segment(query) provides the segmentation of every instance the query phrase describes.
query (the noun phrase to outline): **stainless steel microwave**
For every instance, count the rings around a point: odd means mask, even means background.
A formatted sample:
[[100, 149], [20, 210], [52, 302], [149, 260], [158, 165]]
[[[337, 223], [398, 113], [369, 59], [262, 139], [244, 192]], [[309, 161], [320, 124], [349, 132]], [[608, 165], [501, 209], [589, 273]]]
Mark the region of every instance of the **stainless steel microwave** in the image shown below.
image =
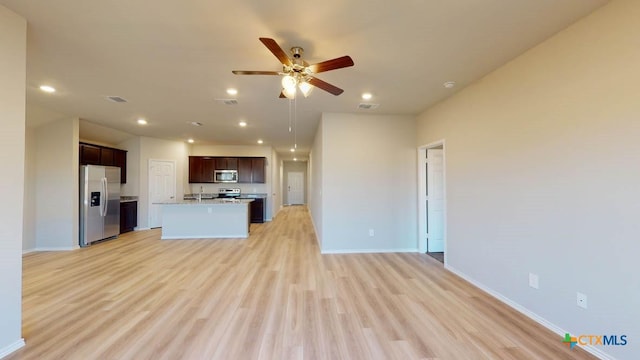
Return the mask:
[[214, 170], [214, 182], [217, 183], [237, 183], [238, 181], [238, 174], [237, 170]]

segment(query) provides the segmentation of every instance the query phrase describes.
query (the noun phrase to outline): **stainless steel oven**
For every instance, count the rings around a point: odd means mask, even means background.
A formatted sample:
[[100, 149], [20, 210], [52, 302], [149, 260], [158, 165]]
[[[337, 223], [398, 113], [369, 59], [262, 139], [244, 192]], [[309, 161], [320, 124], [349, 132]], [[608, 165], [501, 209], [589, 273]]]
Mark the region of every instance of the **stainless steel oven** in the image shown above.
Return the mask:
[[214, 170], [214, 182], [217, 183], [237, 183], [238, 181], [238, 175], [237, 170]]

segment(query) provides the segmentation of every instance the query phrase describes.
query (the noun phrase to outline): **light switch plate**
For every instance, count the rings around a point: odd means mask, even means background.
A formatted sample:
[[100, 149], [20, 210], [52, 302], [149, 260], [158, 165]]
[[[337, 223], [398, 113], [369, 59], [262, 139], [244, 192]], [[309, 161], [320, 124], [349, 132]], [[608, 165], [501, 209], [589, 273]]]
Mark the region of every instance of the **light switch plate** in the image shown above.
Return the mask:
[[535, 289], [539, 289], [539, 279], [538, 275], [533, 273], [529, 273], [529, 286]]

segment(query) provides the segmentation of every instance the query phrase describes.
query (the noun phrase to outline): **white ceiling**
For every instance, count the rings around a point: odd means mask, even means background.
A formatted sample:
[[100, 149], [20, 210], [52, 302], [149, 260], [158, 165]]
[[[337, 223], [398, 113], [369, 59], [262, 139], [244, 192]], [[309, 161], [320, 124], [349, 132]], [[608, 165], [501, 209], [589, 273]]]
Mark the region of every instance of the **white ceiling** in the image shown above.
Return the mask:
[[[297, 156], [305, 156], [309, 151], [321, 112], [388, 114], [417, 114], [493, 70], [604, 4], [607, 0], [335, 0], [314, 1], [238, 0], [233, 1], [109, 0], [0, 0], [0, 4], [25, 17], [28, 22], [27, 102], [32, 115], [28, 121], [41, 122], [50, 117], [71, 116], [131, 134], [177, 140], [193, 137], [198, 143], [254, 145], [259, 138], [289, 159], [294, 156], [287, 151], [294, 143], [294, 135], [288, 131], [290, 101], [278, 98], [281, 87], [278, 76], [234, 76], [231, 70], [258, 70], [281, 71], [282, 66], [257, 38], [264, 37], [274, 38], [287, 53], [291, 46], [303, 46], [305, 61], [314, 63], [346, 55], [353, 57], [356, 66], [318, 74], [319, 78], [346, 90], [337, 97], [316, 88], [309, 98], [297, 100], [296, 132]], [[103, 142], [114, 142], [94, 126], [83, 126], [81, 137]], [[376, 110], [358, 110], [362, 92], [371, 92], [374, 98], [367, 102], [381, 104]], [[58, 88], [55, 94], [43, 94], [37, 87], [46, 83]], [[116, 95], [129, 100], [122, 104], [107, 101], [104, 97]], [[238, 105], [224, 105], [214, 99], [237, 98]], [[456, 81], [456, 88], [446, 90], [442, 85], [445, 81]], [[229, 97], [224, 90], [231, 87], [238, 89], [238, 95]], [[140, 116], [150, 123], [143, 127], [135, 124]], [[249, 123], [246, 128], [237, 127], [240, 119]], [[205, 126], [193, 127], [191, 121], [201, 122]]]

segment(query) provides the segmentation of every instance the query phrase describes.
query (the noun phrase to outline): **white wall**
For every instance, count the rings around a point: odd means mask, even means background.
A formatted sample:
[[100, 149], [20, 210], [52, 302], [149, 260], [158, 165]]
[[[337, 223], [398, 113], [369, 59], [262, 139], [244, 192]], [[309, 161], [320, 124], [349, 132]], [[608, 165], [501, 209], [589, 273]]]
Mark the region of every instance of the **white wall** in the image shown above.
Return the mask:
[[35, 250], [37, 246], [36, 241], [36, 160], [36, 151], [37, 147], [36, 138], [36, 130], [28, 125], [25, 130], [25, 176], [23, 228], [23, 252], [29, 252]]
[[[418, 144], [426, 144], [442, 138], [446, 139], [448, 218], [448, 266], [466, 277], [548, 321], [556, 331], [566, 331], [572, 334], [627, 334], [628, 346], [609, 346], [597, 348], [621, 359], [640, 359], [640, 287], [638, 262], [640, 225], [640, 79], [640, 1], [618, 0], [612, 2], [449, 99], [430, 109], [419, 117]], [[576, 307], [576, 291], [588, 295], [588, 310]], [[528, 287], [528, 272], [539, 274], [540, 290]]]
[[0, 208], [0, 358], [24, 345], [24, 341], [21, 337], [21, 317], [22, 261], [21, 252], [22, 248], [25, 154], [26, 35], [27, 21], [4, 7], [0, 6], [0, 77], [2, 85], [0, 87], [0, 160], [3, 166], [3, 176], [0, 176], [0, 186], [3, 196]]
[[68, 250], [78, 248], [79, 238], [79, 193], [78, 188], [79, 180], [78, 137], [78, 118], [72, 118], [49, 122], [36, 128], [36, 228], [36, 244], [37, 250]]
[[138, 228], [144, 229], [149, 227], [148, 214], [149, 216], [149, 195], [148, 176], [149, 160], [172, 160], [176, 162], [176, 196], [182, 199], [184, 192], [186, 175], [184, 170], [188, 168], [188, 149], [185, 143], [178, 141], [174, 141], [145, 137], [140, 137], [139, 177]]
[[115, 147], [120, 149], [127, 150], [127, 167], [126, 165], [127, 176], [126, 183], [121, 185], [121, 196], [139, 196], [140, 192], [140, 150], [141, 142], [140, 137], [134, 137], [120, 143]]
[[[322, 117], [322, 155], [321, 194], [323, 211], [322, 228], [322, 252], [417, 251], [417, 234], [416, 145], [413, 140], [415, 133], [415, 118], [408, 116], [381, 116], [324, 113]], [[375, 236], [368, 235], [371, 228]]]

